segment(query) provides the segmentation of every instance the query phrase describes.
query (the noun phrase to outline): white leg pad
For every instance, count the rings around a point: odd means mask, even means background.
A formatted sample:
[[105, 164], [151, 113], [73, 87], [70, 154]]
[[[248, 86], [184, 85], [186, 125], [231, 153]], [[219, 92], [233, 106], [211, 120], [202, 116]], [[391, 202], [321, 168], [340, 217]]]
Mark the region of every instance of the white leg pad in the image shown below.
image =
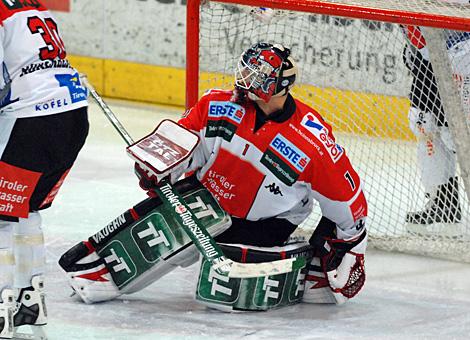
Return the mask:
[[44, 273], [45, 261], [45, 249], [43, 232], [41, 226], [41, 215], [37, 212], [33, 212], [29, 214], [28, 218], [20, 218], [19, 223], [15, 225], [14, 232], [14, 250], [16, 266], [15, 269], [15, 287], [22, 288], [30, 286], [32, 277], [36, 275], [40, 275]]
[[0, 221], [0, 292], [6, 287], [12, 288], [13, 284], [13, 278], [15, 261], [13, 251], [13, 230], [15, 222]]

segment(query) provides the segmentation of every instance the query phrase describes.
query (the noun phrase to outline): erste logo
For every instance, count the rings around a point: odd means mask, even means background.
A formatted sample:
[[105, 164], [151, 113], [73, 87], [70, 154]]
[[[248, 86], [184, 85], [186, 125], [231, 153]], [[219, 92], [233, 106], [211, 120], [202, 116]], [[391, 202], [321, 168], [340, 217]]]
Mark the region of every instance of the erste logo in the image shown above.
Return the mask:
[[308, 156], [292, 143], [281, 134], [277, 134], [270, 144], [270, 146], [280, 154], [282, 158], [301, 172], [303, 172], [310, 160]]
[[245, 109], [239, 105], [230, 102], [224, 101], [211, 101], [209, 105], [209, 109], [208, 116], [214, 118], [225, 117], [234, 122], [240, 124], [245, 114]]

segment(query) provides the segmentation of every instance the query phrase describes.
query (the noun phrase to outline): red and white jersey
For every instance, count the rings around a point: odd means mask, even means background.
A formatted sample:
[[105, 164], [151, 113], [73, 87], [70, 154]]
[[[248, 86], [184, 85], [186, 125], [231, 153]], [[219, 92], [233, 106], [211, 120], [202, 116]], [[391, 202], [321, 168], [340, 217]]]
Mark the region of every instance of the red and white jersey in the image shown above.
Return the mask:
[[9, 116], [19, 118], [48, 115], [71, 110], [87, 105], [87, 91], [80, 83], [77, 71], [71, 67], [66, 58], [66, 51], [55, 20], [47, 9], [38, 1], [1, 0], [0, 5], [0, 42], [0, 116]]
[[226, 211], [233, 216], [250, 220], [257, 220], [272, 217], [284, 218], [295, 224], [300, 224], [311, 213], [314, 199], [319, 202], [323, 215], [336, 223], [339, 228], [338, 237], [344, 239], [353, 237], [363, 231], [363, 221], [367, 214], [367, 204], [361, 186], [361, 180], [351, 165], [344, 148], [336, 143], [331, 128], [315, 110], [297, 100], [289, 98], [294, 103], [292, 115], [283, 122], [268, 120], [255, 132], [256, 106], [250, 101], [242, 106], [231, 102], [232, 91], [212, 90], [203, 96], [199, 101], [178, 123], [197, 133], [202, 140], [196, 150], [191, 168], [197, 171], [197, 177], [215, 197]]

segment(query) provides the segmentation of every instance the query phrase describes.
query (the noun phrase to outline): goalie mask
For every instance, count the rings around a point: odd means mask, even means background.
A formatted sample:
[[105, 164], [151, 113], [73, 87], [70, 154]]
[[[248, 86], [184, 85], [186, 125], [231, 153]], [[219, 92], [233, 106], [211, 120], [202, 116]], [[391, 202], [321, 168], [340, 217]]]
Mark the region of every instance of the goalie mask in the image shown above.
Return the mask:
[[294, 61], [290, 57], [290, 49], [278, 44], [261, 43], [257, 43], [247, 50], [241, 55], [235, 75], [235, 84], [238, 89], [242, 89], [248, 91], [249, 98], [253, 100], [261, 99], [267, 103], [273, 97], [286, 95], [293, 85], [297, 77], [297, 68]]

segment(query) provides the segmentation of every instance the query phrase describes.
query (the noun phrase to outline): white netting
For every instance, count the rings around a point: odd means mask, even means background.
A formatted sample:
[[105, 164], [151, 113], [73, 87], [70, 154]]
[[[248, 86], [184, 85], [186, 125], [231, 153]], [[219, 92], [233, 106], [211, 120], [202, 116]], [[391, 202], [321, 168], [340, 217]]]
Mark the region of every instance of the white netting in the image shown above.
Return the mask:
[[397, 11], [403, 11], [420, 14], [430, 14], [448, 16], [455, 18], [469, 18], [470, 10], [468, 6], [468, 1], [462, 0], [410, 0], [406, 1], [398, 0], [362, 0], [358, 1], [348, 0], [324, 0], [325, 3], [349, 5], [350, 6], [356, 6], [368, 9], [373, 8]]
[[[445, 186], [438, 187], [434, 193], [438, 214], [460, 223], [435, 223], [428, 225], [406, 224], [407, 212], [421, 211], [429, 200], [425, 195], [417, 160], [417, 142], [409, 127], [408, 116], [410, 105], [409, 95], [413, 77], [403, 61], [403, 52], [406, 42], [402, 29], [397, 24], [295, 12], [279, 12], [270, 20], [260, 20], [249, 13], [250, 9], [243, 6], [215, 3], [210, 3], [201, 7], [200, 24], [200, 70], [199, 91], [215, 87], [230, 88], [233, 83], [233, 74], [240, 54], [248, 47], [258, 41], [279, 42], [292, 48], [292, 55], [299, 65], [301, 77], [299, 83], [292, 91], [294, 95], [316, 108], [333, 127], [338, 141], [345, 147], [352, 162], [363, 180], [369, 205], [368, 229], [372, 245], [383, 249], [431, 255], [470, 262], [470, 219], [469, 202], [463, 186], [458, 167], [455, 174]], [[437, 1], [384, 1], [373, 1], [384, 8], [426, 11], [442, 14], [469, 16], [470, 10], [468, 6], [453, 5], [444, 7]], [[321, 216], [318, 205], [302, 228], [309, 230], [313, 229]], [[452, 167], [452, 161], [443, 157], [443, 163], [435, 166]], [[344, 0], [334, 2], [360, 5], [356, 2]], [[467, 109], [468, 105], [468, 88], [460, 87], [463, 92], [467, 91]], [[413, 7], [418, 2], [425, 7]], [[447, 169], [447, 174], [452, 174], [451, 169]], [[465, 58], [459, 58], [460, 62], [465, 62]]]

